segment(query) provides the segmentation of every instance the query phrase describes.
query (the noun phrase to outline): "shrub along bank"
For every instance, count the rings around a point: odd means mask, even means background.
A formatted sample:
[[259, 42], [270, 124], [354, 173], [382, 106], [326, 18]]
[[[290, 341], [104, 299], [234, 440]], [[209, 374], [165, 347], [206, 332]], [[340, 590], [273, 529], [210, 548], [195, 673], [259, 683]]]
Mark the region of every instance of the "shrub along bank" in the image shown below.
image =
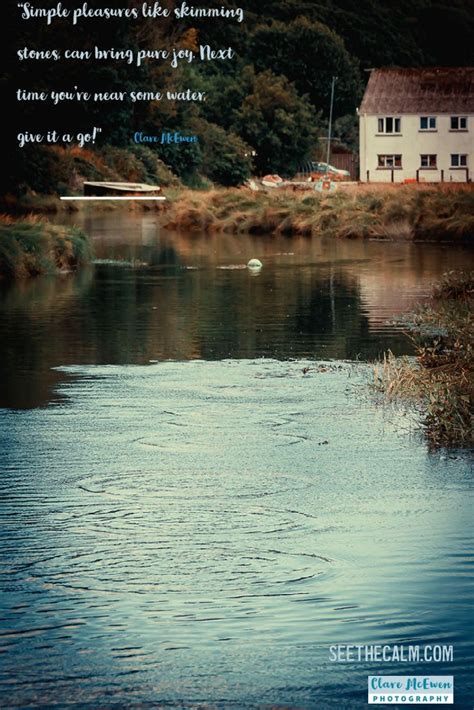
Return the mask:
[[389, 353], [383, 362], [375, 367], [375, 384], [388, 400], [412, 401], [421, 406], [424, 413], [423, 428], [428, 439], [434, 446], [468, 446], [474, 443], [473, 405], [474, 401], [474, 272], [467, 274], [449, 272], [434, 289], [431, 302], [411, 315], [410, 336], [415, 343], [417, 356], [415, 361], [405, 358], [395, 358]]
[[92, 250], [88, 238], [78, 229], [54, 226], [46, 222], [33, 219], [21, 221], [13, 221], [4, 217], [0, 220], [0, 277], [7, 278], [24, 278], [37, 275], [54, 273], [60, 270], [69, 270], [76, 269], [90, 262]]

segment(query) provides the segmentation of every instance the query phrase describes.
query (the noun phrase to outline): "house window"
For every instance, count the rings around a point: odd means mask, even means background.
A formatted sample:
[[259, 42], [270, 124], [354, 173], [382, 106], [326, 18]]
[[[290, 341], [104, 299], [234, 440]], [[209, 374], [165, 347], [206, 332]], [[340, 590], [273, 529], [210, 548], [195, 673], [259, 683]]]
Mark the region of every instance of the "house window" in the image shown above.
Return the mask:
[[382, 154], [384, 155], [378, 155], [378, 169], [387, 169], [402, 168], [402, 155], [388, 155]]
[[420, 164], [421, 168], [432, 169], [437, 169], [437, 154], [422, 154]]
[[451, 131], [463, 131], [467, 130], [467, 116], [451, 116]]
[[451, 167], [454, 168], [466, 168], [467, 166], [468, 158], [467, 154], [451, 154]]
[[401, 131], [401, 117], [392, 117], [378, 118], [378, 133], [389, 134], [399, 134]]
[[420, 130], [425, 131], [436, 130], [437, 126], [437, 121], [436, 117], [432, 116], [420, 116]]

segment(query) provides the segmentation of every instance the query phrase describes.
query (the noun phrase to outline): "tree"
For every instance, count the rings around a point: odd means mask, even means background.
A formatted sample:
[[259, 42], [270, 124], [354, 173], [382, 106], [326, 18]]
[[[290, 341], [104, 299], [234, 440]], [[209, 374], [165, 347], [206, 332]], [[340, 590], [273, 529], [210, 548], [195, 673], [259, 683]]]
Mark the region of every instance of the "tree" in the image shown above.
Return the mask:
[[247, 65], [241, 60], [234, 63], [233, 72], [228, 71], [224, 73], [218, 68], [213, 67], [204, 74], [200, 74], [193, 84], [193, 88], [206, 92], [206, 101], [202, 104], [200, 114], [209, 122], [218, 124], [228, 131], [233, 124], [235, 112], [240, 108], [245, 98], [252, 93], [255, 81], [255, 72], [253, 67]]
[[[358, 60], [363, 68], [386, 66], [461, 66], [472, 65], [474, 58], [473, 44], [470, 40], [474, 30], [474, 0], [399, 0], [395, 3], [384, 0], [295, 0], [266, 0], [264, 4], [256, 0], [239, 0], [247, 13], [247, 25], [262, 23], [270, 24], [273, 19], [289, 25], [297, 16], [303, 16], [312, 22], [320, 22], [336, 32], [343, 40], [350, 55]], [[319, 70], [317, 65], [312, 70]]]
[[359, 147], [359, 121], [358, 116], [350, 114], [336, 120], [333, 127], [333, 134], [334, 138], [339, 140], [341, 144], [353, 151], [358, 153]]
[[[199, 143], [185, 143], [179, 144], [166, 144], [160, 145], [157, 149], [157, 155], [172, 171], [186, 182], [192, 180], [201, 167], [203, 159], [202, 150]], [[172, 127], [166, 129], [164, 127], [163, 132], [167, 132], [174, 133], [176, 129]]]
[[339, 116], [354, 112], [361, 96], [361, 82], [356, 61], [348, 53], [341, 38], [324, 24], [311, 21], [304, 17], [300, 17], [287, 24], [278, 21], [258, 27], [253, 36], [251, 50], [251, 57], [257, 69], [270, 69], [277, 74], [284, 75], [294, 83], [300, 95], [307, 94], [314, 107], [325, 114], [329, 113], [332, 76], [338, 77], [335, 111], [335, 115]]
[[287, 176], [293, 175], [302, 161], [311, 156], [317, 144], [317, 133], [315, 128], [317, 117], [313, 108], [306, 97], [299, 96], [294, 86], [284, 77], [275, 75], [269, 70], [255, 76], [253, 90], [244, 100], [240, 108], [235, 114], [233, 128], [257, 153], [254, 163], [259, 174], [278, 173]]
[[193, 123], [193, 128], [200, 137], [202, 144], [203, 159], [201, 172], [212, 181], [224, 186], [231, 187], [240, 185], [250, 178], [252, 169], [252, 149], [238, 136], [232, 132], [227, 132], [219, 126], [200, 119]]

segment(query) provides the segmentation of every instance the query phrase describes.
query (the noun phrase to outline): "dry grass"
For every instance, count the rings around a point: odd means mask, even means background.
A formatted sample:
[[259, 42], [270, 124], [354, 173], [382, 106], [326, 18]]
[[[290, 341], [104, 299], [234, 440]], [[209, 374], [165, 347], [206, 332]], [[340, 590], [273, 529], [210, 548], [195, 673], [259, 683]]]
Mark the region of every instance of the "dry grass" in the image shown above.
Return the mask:
[[445, 187], [410, 186], [352, 186], [327, 195], [286, 189], [269, 192], [255, 192], [245, 189], [179, 192], [170, 198], [164, 220], [167, 227], [198, 231], [219, 231], [237, 233], [245, 232], [262, 234], [281, 233], [291, 235], [323, 235], [338, 238], [374, 238], [391, 240], [438, 239], [467, 240], [474, 234], [474, 190], [471, 186]]
[[433, 298], [438, 301], [443, 300], [452, 300], [457, 299], [469, 301], [474, 298], [474, 281], [472, 273], [456, 272], [453, 271], [445, 273], [440, 282], [433, 287]]
[[423, 425], [426, 436], [433, 446], [468, 446], [474, 443], [473, 409], [474, 393], [474, 319], [473, 315], [474, 273], [467, 274], [450, 272], [434, 287], [431, 303], [413, 314], [409, 334], [415, 344], [417, 355], [415, 362], [407, 358], [395, 358], [390, 352], [374, 369], [375, 386], [390, 400], [396, 399], [415, 402], [421, 405], [425, 413]]
[[7, 215], [1, 215], [0, 220], [0, 277], [11, 278], [25, 278], [42, 274], [53, 273], [59, 270], [71, 270], [89, 262], [91, 257], [91, 250], [89, 242], [86, 236], [78, 230], [70, 228], [54, 226], [36, 216], [19, 221]]

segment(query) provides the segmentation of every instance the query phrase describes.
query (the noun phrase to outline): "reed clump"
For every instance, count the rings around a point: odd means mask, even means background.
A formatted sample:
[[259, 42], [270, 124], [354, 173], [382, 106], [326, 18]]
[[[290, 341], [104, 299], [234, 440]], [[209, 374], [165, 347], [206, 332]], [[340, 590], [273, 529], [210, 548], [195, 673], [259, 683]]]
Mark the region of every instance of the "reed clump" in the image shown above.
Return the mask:
[[0, 216], [0, 277], [20, 279], [38, 275], [55, 273], [59, 270], [72, 270], [90, 262], [92, 254], [91, 245], [86, 235], [74, 228], [55, 226], [37, 217], [33, 217], [23, 220], [15, 220], [8, 216]]
[[389, 352], [382, 362], [376, 365], [374, 373], [376, 387], [389, 400], [411, 401], [421, 406], [424, 413], [423, 428], [430, 443], [435, 446], [471, 446], [474, 442], [473, 402], [474, 398], [474, 273], [449, 272], [434, 288], [430, 303], [412, 313], [408, 334], [415, 344], [416, 359], [396, 358]]
[[319, 236], [327, 236], [336, 238], [401, 240], [469, 240], [474, 233], [474, 189], [470, 186], [358, 186], [340, 187], [337, 192], [328, 194], [311, 193], [290, 189], [279, 189], [253, 192], [248, 189], [215, 189], [208, 192], [180, 191], [170, 199], [165, 214], [165, 226], [172, 228], [239, 233], [276, 234]]

